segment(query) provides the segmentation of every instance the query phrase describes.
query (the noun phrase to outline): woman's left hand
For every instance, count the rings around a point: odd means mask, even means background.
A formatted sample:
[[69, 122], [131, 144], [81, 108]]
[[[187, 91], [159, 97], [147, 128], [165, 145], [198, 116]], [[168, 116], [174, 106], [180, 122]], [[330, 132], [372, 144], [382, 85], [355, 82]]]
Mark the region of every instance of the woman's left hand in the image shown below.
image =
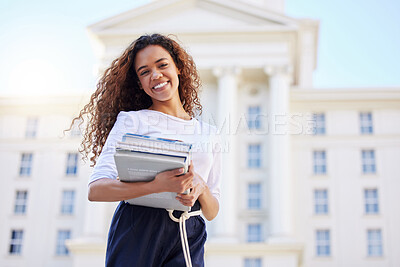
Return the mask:
[[180, 201], [183, 205], [192, 207], [201, 194], [204, 192], [207, 186], [203, 179], [196, 173], [195, 174], [193, 178], [193, 186], [191, 189], [189, 194], [182, 194], [178, 193], [176, 199]]

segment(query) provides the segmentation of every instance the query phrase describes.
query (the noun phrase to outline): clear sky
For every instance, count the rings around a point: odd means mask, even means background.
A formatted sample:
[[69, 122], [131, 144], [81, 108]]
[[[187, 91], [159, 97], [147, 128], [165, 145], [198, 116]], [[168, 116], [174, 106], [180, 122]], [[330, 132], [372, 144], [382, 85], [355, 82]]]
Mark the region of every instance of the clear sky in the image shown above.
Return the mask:
[[[93, 66], [96, 62], [86, 30], [87, 26], [101, 20], [128, 10], [149, 1], [146, 0], [83, 0], [56, 1], [52, 0], [0, 0], [0, 95], [9, 94], [40, 94], [93, 91], [95, 87], [95, 78], [93, 74]], [[340, 0], [332, 1], [310, 0], [286, 0], [286, 15], [301, 18], [310, 18], [320, 20], [318, 63], [317, 69], [314, 74], [314, 87], [318, 88], [400, 86], [400, 15], [400, 1], [390, 0]]]

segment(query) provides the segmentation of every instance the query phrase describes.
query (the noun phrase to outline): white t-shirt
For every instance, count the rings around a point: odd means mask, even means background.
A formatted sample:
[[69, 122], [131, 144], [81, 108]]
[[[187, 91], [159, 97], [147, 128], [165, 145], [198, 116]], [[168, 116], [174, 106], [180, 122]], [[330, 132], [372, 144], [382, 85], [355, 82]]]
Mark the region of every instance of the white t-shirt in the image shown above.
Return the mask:
[[118, 114], [116, 122], [111, 130], [101, 153], [92, 172], [89, 183], [91, 183], [102, 178], [107, 178], [116, 179], [118, 175], [115, 164], [114, 157], [116, 143], [122, 140], [122, 136], [126, 133], [130, 133], [181, 140], [185, 142], [193, 144], [192, 153], [192, 160], [195, 172], [198, 173], [207, 184], [213, 196], [219, 200], [220, 196], [221, 160], [221, 144], [216, 133], [216, 127], [206, 123], [198, 121], [197, 119], [185, 120], [158, 111], [150, 110], [139, 110], [126, 112], [122, 111]]

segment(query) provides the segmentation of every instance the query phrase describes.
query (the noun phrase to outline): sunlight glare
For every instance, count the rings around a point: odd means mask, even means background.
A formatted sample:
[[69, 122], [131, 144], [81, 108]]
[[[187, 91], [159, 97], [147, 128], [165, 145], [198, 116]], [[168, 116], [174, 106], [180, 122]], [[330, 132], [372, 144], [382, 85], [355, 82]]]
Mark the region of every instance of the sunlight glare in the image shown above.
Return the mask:
[[16, 65], [11, 71], [8, 83], [9, 91], [16, 95], [34, 95], [57, 94], [57, 92], [65, 91], [65, 80], [63, 74], [52, 62], [47, 60], [34, 58], [23, 61]]

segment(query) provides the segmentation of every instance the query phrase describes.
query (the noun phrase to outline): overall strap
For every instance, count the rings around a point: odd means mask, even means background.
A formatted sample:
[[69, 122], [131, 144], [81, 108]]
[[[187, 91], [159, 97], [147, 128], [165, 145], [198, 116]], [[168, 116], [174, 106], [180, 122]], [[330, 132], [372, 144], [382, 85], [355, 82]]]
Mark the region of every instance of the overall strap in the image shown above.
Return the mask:
[[192, 212], [188, 212], [186, 211], [182, 213], [179, 219], [174, 216], [173, 213], [174, 210], [171, 210], [167, 209], [169, 216], [174, 222], [178, 222], [179, 224], [180, 234], [182, 246], [182, 249], [184, 254], [186, 265], [188, 267], [192, 267], [189, 246], [187, 238], [186, 226], [185, 221], [191, 217], [191, 216], [195, 216], [200, 215], [202, 214], [201, 210], [194, 211]]

